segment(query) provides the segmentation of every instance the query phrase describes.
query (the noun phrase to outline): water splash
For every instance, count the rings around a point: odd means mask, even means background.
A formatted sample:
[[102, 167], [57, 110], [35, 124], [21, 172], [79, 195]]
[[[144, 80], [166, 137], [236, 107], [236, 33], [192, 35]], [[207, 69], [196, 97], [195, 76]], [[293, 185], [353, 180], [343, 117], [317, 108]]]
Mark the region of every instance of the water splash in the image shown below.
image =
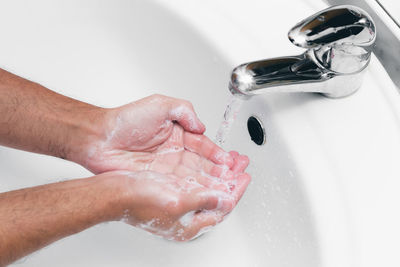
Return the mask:
[[217, 132], [215, 140], [217, 145], [222, 146], [225, 142], [231, 128], [244, 101], [242, 98], [232, 95], [228, 102], [227, 106], [225, 111], [223, 120]]

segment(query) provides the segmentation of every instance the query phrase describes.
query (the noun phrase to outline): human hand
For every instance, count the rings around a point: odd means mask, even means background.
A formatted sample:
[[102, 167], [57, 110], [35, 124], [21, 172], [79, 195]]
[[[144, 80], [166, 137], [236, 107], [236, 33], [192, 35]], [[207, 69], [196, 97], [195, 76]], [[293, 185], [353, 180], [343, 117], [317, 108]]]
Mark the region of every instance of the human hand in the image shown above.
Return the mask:
[[125, 170], [136, 171], [151, 170], [163, 173], [175, 171], [182, 172], [182, 166], [192, 167], [204, 171], [213, 176], [219, 177], [223, 174], [232, 176], [232, 173], [226, 170], [232, 169], [236, 172], [240, 169], [244, 170], [248, 163], [247, 157], [234, 154], [235, 158], [223, 150], [202, 134], [206, 129], [197, 117], [191, 104], [187, 101], [158, 95], [154, 95], [121, 107], [108, 110], [100, 121], [101, 134], [92, 139], [81, 149], [76, 161], [95, 173], [100, 173], [115, 170]]
[[221, 221], [235, 206], [243, 194], [251, 178], [246, 174], [242, 174], [230, 181], [232, 185], [228, 191], [223, 187], [219, 189], [219, 183], [210, 184], [206, 185], [198, 183], [193, 177], [187, 177], [183, 179], [174, 175], [166, 175], [150, 171], [136, 172], [128, 172], [120, 171], [108, 173], [104, 175], [117, 175], [125, 177], [124, 182], [121, 187], [124, 192], [122, 201], [120, 201], [123, 207], [122, 221], [169, 240], [182, 241], [188, 241], [202, 234]]

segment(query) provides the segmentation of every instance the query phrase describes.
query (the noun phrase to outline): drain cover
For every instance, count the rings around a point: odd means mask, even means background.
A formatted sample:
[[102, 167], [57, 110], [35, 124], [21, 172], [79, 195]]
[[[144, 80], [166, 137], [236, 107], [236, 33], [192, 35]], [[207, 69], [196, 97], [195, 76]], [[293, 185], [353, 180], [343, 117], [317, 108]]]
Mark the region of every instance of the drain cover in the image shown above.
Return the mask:
[[253, 116], [250, 116], [247, 122], [248, 131], [250, 135], [252, 141], [253, 141], [258, 145], [263, 145], [265, 142], [265, 131], [263, 126], [259, 119]]

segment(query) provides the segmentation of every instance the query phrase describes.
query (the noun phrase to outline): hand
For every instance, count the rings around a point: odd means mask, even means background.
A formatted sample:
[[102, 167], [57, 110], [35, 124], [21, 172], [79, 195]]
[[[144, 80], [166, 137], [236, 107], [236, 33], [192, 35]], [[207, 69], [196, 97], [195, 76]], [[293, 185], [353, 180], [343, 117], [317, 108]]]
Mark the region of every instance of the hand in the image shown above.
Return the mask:
[[234, 186], [228, 193], [223, 190], [213, 189], [219, 186], [213, 185], [206, 186], [198, 183], [191, 177], [183, 179], [174, 175], [166, 175], [154, 172], [146, 171], [142, 172], [115, 172], [126, 177], [125, 182], [122, 187], [125, 191], [123, 204], [124, 208], [123, 221], [152, 233], [170, 240], [181, 241], [185, 241], [190, 240], [200, 235], [218, 223], [233, 209], [245, 190], [250, 180], [249, 176], [245, 174], [239, 175], [233, 182]]
[[235, 158], [230, 154], [225, 152], [202, 134], [206, 129], [197, 117], [191, 104], [186, 101], [159, 95], [154, 95], [115, 109], [108, 110], [100, 121], [102, 132], [99, 138], [90, 141], [81, 151], [83, 152], [76, 161], [95, 173], [100, 173], [115, 170], [128, 170], [132, 171], [153, 170], [162, 173], [176, 172], [181, 173], [185, 171], [183, 166], [194, 168], [199, 171], [204, 171], [210, 175], [219, 177], [223, 174], [232, 177], [233, 173], [225, 170], [231, 168], [234, 172], [243, 171], [248, 163], [247, 157], [235, 154]]

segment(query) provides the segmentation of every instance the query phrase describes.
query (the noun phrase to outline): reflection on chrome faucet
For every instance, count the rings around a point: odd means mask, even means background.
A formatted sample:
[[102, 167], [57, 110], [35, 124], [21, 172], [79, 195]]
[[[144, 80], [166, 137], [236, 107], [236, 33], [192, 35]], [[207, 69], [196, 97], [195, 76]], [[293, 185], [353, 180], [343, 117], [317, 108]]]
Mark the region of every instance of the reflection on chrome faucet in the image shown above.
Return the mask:
[[253, 95], [271, 92], [317, 92], [333, 98], [345, 97], [355, 92], [361, 86], [363, 70], [368, 66], [376, 36], [376, 32], [374, 23], [370, 16], [360, 8], [348, 5], [341, 5], [328, 8], [305, 19], [292, 28], [288, 34], [289, 40], [294, 44], [308, 50], [301, 55], [275, 58], [247, 63], [240, 65], [233, 70], [229, 87], [230, 91], [234, 94], [243, 95]]

